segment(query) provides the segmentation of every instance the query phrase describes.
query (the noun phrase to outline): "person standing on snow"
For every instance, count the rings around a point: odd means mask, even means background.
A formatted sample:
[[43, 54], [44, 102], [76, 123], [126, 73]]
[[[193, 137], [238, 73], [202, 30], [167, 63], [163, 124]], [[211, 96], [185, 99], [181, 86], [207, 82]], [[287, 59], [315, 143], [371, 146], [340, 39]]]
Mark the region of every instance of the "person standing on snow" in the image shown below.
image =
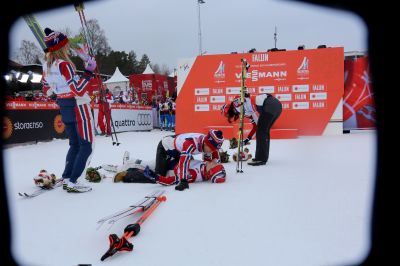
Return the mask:
[[[244, 112], [244, 116], [250, 120], [253, 126], [247, 137], [243, 142], [244, 145], [248, 144], [256, 132], [257, 137], [256, 140], [256, 147], [255, 158], [247, 164], [249, 165], [256, 166], [265, 165], [269, 158], [270, 138], [270, 130], [273, 125], [280, 115], [282, 111], [282, 105], [280, 101], [270, 94], [261, 94], [256, 96], [254, 103], [252, 100], [249, 93], [245, 93], [244, 104], [243, 102]], [[232, 102], [222, 106], [221, 113], [228, 118], [228, 122], [230, 123], [239, 119], [240, 113], [240, 97], [236, 97]]]
[[82, 78], [77, 75], [75, 66], [72, 62], [69, 56], [70, 47], [68, 37], [62, 33], [47, 28], [44, 30], [45, 36], [45, 41], [47, 48], [46, 61], [43, 65], [43, 91], [48, 95], [55, 93], [57, 96], [57, 101], [69, 140], [69, 149], [66, 158], [66, 162], [64, 171], [62, 175], [63, 181], [63, 188], [68, 192], [86, 192], [92, 190], [89, 186], [79, 183], [78, 180], [86, 166], [92, 153], [92, 147], [94, 140], [93, 118], [91, 113], [90, 98], [87, 92], [90, 87], [89, 81], [96, 66], [96, 61], [89, 57], [85, 64], [85, 72]]
[[165, 176], [168, 169], [174, 169], [175, 165], [178, 164], [178, 173], [179, 183], [174, 189], [181, 191], [189, 188], [188, 182], [189, 176], [189, 162], [193, 159], [193, 155], [203, 154], [203, 161], [214, 161], [219, 164], [220, 158], [218, 150], [221, 148], [224, 140], [222, 131], [211, 129], [207, 135], [199, 133], [188, 133], [169, 136], [165, 136], [159, 143], [157, 149], [156, 159], [155, 174]]

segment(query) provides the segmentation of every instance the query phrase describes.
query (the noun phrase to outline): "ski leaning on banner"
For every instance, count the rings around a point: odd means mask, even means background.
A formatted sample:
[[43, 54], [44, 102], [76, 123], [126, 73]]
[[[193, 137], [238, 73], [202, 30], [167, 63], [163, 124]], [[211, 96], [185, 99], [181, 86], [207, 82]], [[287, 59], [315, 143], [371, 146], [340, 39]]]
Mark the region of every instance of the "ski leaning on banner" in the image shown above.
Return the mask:
[[161, 191], [156, 191], [149, 195], [144, 197], [144, 199], [135, 204], [128, 207], [128, 208], [101, 219], [98, 221], [99, 227], [105, 223], [112, 224], [121, 219], [128, 216], [134, 215], [138, 213], [142, 213], [141, 217], [134, 223], [126, 226], [124, 230], [124, 234], [120, 237], [115, 234], [109, 234], [109, 248], [106, 252], [101, 258], [101, 262], [108, 258], [121, 251], [133, 251], [133, 244], [129, 242], [129, 238], [138, 234], [141, 230], [141, 226], [144, 222], [154, 211], [162, 202], [166, 201], [166, 197], [164, 194], [165, 190], [159, 190]]

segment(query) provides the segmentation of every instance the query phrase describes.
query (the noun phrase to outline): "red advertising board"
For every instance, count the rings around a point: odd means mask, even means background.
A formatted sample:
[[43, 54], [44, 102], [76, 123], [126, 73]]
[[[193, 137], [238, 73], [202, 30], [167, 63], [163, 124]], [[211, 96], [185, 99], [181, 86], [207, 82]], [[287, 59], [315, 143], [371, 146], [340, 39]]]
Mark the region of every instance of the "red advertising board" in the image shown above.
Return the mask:
[[153, 96], [161, 96], [164, 98], [168, 95], [170, 95], [170, 91], [174, 89], [170, 87], [171, 83], [167, 76], [158, 74], [133, 74], [129, 76], [131, 88], [133, 84], [133, 86], [140, 99], [145, 99], [149, 102], [151, 102]]
[[178, 88], [177, 107], [177, 116], [176, 129], [178, 133], [187, 132], [203, 132], [207, 126], [226, 126], [230, 125], [220, 112], [222, 105], [231, 101], [240, 93], [241, 69], [241, 59], [245, 57], [250, 65], [248, 72], [246, 83], [249, 92], [253, 95], [264, 93], [271, 93], [282, 102], [283, 111], [273, 128], [278, 129], [296, 129], [300, 135], [321, 135], [342, 98], [344, 82], [343, 75], [344, 53], [343, 48], [327, 48], [321, 49], [249, 53], [243, 54], [227, 54], [198, 56], [191, 64], [180, 65], [178, 71], [178, 83], [182, 87]]

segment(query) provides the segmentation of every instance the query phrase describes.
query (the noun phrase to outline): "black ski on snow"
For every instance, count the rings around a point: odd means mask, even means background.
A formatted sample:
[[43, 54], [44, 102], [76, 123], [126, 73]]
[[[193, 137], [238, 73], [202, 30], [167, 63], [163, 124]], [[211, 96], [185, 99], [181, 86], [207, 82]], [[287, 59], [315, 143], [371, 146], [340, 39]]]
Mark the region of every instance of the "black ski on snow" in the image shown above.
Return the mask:
[[110, 227], [118, 220], [128, 216], [139, 212], [143, 212], [145, 211], [152, 206], [153, 203], [155, 203], [158, 197], [164, 194], [165, 190], [157, 190], [146, 196], [135, 204], [132, 205], [127, 208], [100, 219], [97, 223], [99, 225], [97, 229], [99, 229], [103, 224], [107, 222], [110, 226]]
[[18, 195], [24, 198], [32, 198], [44, 193], [52, 190], [55, 188], [62, 186], [63, 182], [62, 183], [62, 179], [58, 179], [60, 180], [56, 180], [55, 184], [50, 188], [38, 188], [38, 189], [34, 191], [29, 193], [23, 192], [19, 192]]

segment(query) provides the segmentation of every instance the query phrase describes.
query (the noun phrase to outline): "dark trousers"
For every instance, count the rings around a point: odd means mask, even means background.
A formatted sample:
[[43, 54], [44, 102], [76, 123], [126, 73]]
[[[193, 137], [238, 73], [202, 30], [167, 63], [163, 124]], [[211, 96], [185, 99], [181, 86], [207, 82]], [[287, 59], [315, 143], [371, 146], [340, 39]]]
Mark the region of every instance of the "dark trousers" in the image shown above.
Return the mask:
[[273, 125], [282, 112], [282, 105], [280, 101], [273, 96], [269, 96], [269, 97], [265, 99], [262, 106], [257, 106], [257, 110], [260, 115], [258, 119], [257, 125], [256, 136], [256, 145], [255, 160], [259, 161], [263, 161], [267, 162], [269, 157], [270, 141], [270, 130]]
[[86, 166], [87, 161], [90, 156], [92, 152], [92, 144], [86, 140], [81, 137], [78, 131], [78, 123], [76, 117], [76, 100], [72, 98], [73, 99], [58, 99], [57, 102], [60, 107], [60, 112], [62, 116], [62, 120], [65, 125], [65, 129], [68, 136], [69, 142], [69, 149], [66, 156], [66, 160], [65, 167], [64, 171], [62, 175], [63, 178], [70, 178], [70, 182], [76, 182], [79, 177], [80, 177]]
[[167, 162], [168, 158], [167, 153], [162, 144], [162, 141], [160, 141], [157, 147], [156, 156], [156, 162], [155, 169], [155, 173], [160, 175], [165, 176], [167, 172]]
[[162, 141], [160, 141], [157, 147], [156, 156], [156, 158], [155, 173], [164, 176], [166, 176], [167, 172], [174, 169], [180, 158], [180, 153], [176, 150], [165, 150], [164, 146], [162, 145]]

